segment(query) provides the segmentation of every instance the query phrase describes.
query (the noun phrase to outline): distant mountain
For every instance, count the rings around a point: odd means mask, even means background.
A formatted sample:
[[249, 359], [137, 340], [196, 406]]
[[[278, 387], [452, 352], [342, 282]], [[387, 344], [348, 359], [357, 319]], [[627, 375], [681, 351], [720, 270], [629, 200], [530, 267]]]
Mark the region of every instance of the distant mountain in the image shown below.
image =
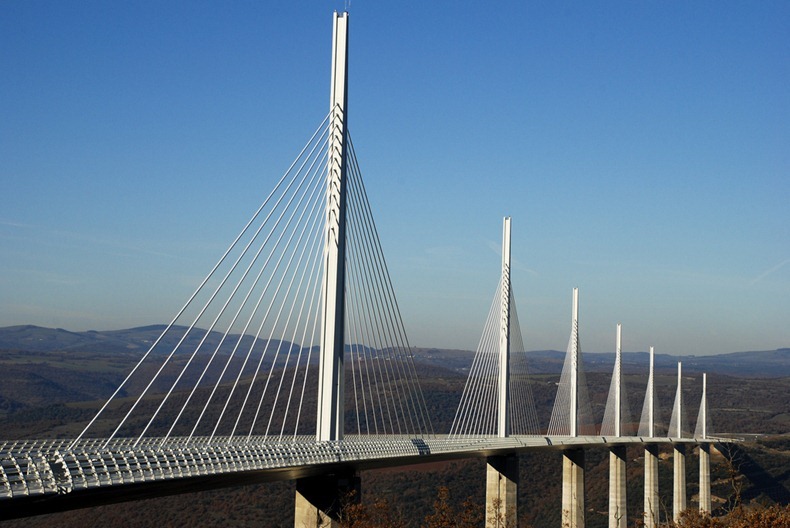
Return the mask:
[[[747, 377], [779, 377], [790, 376], [790, 348], [782, 348], [777, 350], [767, 351], [752, 351], [702, 356], [689, 355], [685, 356], [674, 356], [666, 354], [655, 354], [655, 367], [658, 371], [667, 370], [676, 370], [678, 362], [682, 362], [684, 372], [705, 372]], [[612, 369], [615, 353], [594, 353], [584, 355], [585, 367], [591, 371], [603, 371]], [[649, 352], [623, 352], [623, 370], [630, 371], [644, 371], [649, 362]]]
[[[675, 371], [679, 360], [683, 363], [684, 372], [706, 372], [747, 377], [781, 377], [790, 376], [790, 348], [781, 348], [777, 350], [742, 352], [709, 356], [671, 356], [667, 354], [655, 354], [655, 367], [657, 372]], [[469, 372], [475, 353], [465, 350], [443, 350], [432, 348], [415, 350], [415, 358], [422, 363], [432, 364], [460, 372]], [[562, 365], [565, 360], [565, 353], [557, 350], [535, 350], [527, 353], [527, 367], [532, 374], [554, 374], [562, 371]], [[614, 365], [614, 353], [604, 353], [584, 352], [582, 356], [584, 360], [584, 367], [587, 372], [611, 372]], [[627, 373], [646, 373], [650, 357], [649, 352], [623, 352], [623, 371]]]
[[[166, 327], [162, 324], [120, 330], [75, 332], [29, 325], [0, 328], [0, 350], [39, 352], [72, 352], [138, 355], [148, 350]], [[655, 359], [656, 370], [675, 370], [678, 361], [682, 361], [686, 372], [705, 372], [754, 377], [777, 377], [790, 376], [790, 347], [775, 350], [739, 352], [706, 356], [673, 356], [666, 354], [656, 354]], [[465, 374], [471, 366], [474, 356], [473, 351], [431, 348], [415, 348], [415, 359], [422, 363]], [[527, 352], [528, 367], [533, 374], [560, 373], [566, 352], [552, 350]], [[614, 362], [614, 353], [599, 353], [583, 352], [585, 369], [590, 372], [610, 372]], [[623, 369], [632, 372], [644, 372], [648, 363], [648, 352], [623, 352]], [[177, 326], [173, 328], [161, 345], [163, 350], [169, 352], [186, 331], [186, 327]], [[207, 336], [202, 350], [209, 354], [222, 341], [222, 333], [214, 331]], [[194, 349], [205, 335], [205, 330], [195, 329], [189, 335], [184, 344], [186, 349]], [[230, 336], [221, 347], [220, 352], [230, 352], [239, 336]], [[279, 347], [283, 350], [295, 345], [285, 342], [273, 341], [268, 344], [269, 349]], [[251, 342], [252, 336], [245, 336], [243, 343], [248, 347]], [[264, 346], [265, 340], [259, 339], [255, 346]]]
[[[97, 351], [97, 349], [108, 351], [147, 349], [161, 333], [165, 329], [165, 325], [154, 325], [122, 330], [73, 332], [59, 328], [55, 329], [29, 325], [0, 328], [0, 349], [12, 349], [39, 352], [66, 351], [72, 350], [87, 351]], [[181, 337], [186, 327], [176, 327], [176, 337]]]
[[[655, 367], [658, 372], [675, 371], [679, 361], [683, 363], [684, 372], [703, 372], [723, 374], [745, 377], [781, 377], [790, 376], [790, 347], [770, 351], [754, 351], [702, 356], [675, 356], [664, 354], [655, 354]], [[433, 349], [415, 349], [415, 358], [422, 363], [432, 364], [463, 373], [468, 372], [474, 357], [473, 351]], [[536, 374], [556, 373], [561, 372], [566, 353], [554, 350], [527, 351], [527, 365], [531, 373]], [[611, 372], [615, 357], [615, 353], [599, 353], [583, 352], [584, 369], [589, 372]], [[624, 371], [631, 373], [646, 373], [649, 362], [649, 352], [623, 352], [622, 362]]]
[[[153, 345], [167, 327], [163, 325], [152, 325], [121, 330], [73, 332], [67, 330], [25, 325], [0, 328], [0, 349], [37, 352], [79, 352], [98, 353], [145, 352]], [[223, 343], [223, 333], [213, 330], [207, 337], [205, 329], [193, 328], [181, 346], [186, 350], [193, 350], [203, 341], [201, 352], [210, 353], [222, 342], [220, 352], [230, 352], [237, 342], [238, 334], [228, 336]], [[154, 352], [167, 353], [178, 343], [187, 331], [189, 327], [173, 326], [166, 336], [161, 340]], [[242, 346], [249, 347], [253, 337], [245, 335], [242, 341]], [[269, 348], [281, 346], [279, 340], [273, 340], [268, 344]], [[259, 339], [255, 346], [264, 346], [265, 339]], [[288, 342], [283, 342], [282, 348], [289, 346]]]

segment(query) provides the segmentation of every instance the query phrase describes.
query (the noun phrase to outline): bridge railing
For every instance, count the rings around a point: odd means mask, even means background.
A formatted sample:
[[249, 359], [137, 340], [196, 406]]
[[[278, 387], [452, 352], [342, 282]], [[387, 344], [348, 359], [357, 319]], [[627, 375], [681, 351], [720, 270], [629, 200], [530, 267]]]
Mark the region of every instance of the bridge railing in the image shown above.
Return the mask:
[[722, 438], [694, 439], [627, 437], [512, 436], [505, 438], [493, 436], [453, 436], [435, 435], [428, 437], [390, 435], [348, 436], [341, 442], [316, 442], [314, 435], [284, 441], [280, 438], [259, 437], [248, 440], [193, 438], [188, 442], [183, 438], [170, 438], [165, 445], [153, 438], [134, 446], [134, 439], [115, 439], [107, 446], [102, 439], [83, 439], [74, 445], [68, 439], [0, 442], [0, 499], [63, 493], [119, 485], [253, 471], [308, 467], [340, 463], [363, 465], [368, 462], [385, 459], [400, 460], [436, 457], [459, 458], [507, 451], [512, 452], [543, 448], [561, 448], [569, 446], [657, 443], [687, 443], [733, 441]]

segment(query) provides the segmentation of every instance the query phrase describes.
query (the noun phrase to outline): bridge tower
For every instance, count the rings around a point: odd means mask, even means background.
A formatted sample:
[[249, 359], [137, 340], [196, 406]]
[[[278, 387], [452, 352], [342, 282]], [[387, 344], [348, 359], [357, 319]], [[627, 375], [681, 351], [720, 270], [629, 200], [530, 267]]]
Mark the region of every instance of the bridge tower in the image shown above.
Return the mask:
[[343, 396], [344, 382], [343, 378], [344, 372], [343, 360], [344, 352], [344, 321], [346, 189], [347, 155], [346, 150], [347, 106], [348, 13], [335, 13], [332, 52], [332, 70], [330, 104], [330, 132], [327, 174], [325, 243], [324, 257], [323, 312], [321, 335], [316, 437], [318, 441], [338, 441], [343, 439], [344, 400]]
[[[571, 528], [579, 528], [585, 525], [584, 500], [584, 449], [579, 448], [563, 450], [562, 525]], [[578, 437], [578, 423], [579, 383], [578, 376], [580, 347], [579, 342], [579, 288], [573, 288], [571, 348], [570, 397], [570, 424], [570, 437]]]
[[[673, 521], [679, 522], [681, 512], [685, 510], [687, 505], [686, 484], [686, 449], [684, 444], [680, 443], [674, 444], [673, 459], [674, 478], [673, 483]], [[676, 427], [668, 433], [679, 439], [683, 437], [682, 378], [682, 363], [678, 362], [678, 382], [674, 409], [673, 414], [676, 418], [675, 422]]]
[[[654, 528], [658, 526], [660, 510], [659, 504], [658, 457], [658, 445], [654, 443], [645, 443], [644, 462], [644, 528]], [[654, 347], [650, 346], [650, 354], [649, 373], [646, 400], [648, 421], [646, 433], [649, 438], [655, 438], [655, 403], [654, 358]]]
[[506, 437], [510, 435], [509, 388], [510, 374], [510, 313], [511, 291], [510, 268], [511, 249], [510, 245], [511, 217], [504, 217], [503, 224], [502, 269], [500, 335], [499, 358], [498, 393], [498, 437]]
[[700, 415], [698, 428], [700, 431], [700, 436], [703, 441], [699, 445], [699, 508], [700, 512], [711, 512], [710, 466], [710, 445], [707, 441], [707, 422], [706, 373], [703, 373], [703, 380], [702, 395], [699, 414]]
[[572, 319], [571, 369], [570, 388], [570, 436], [574, 437], [578, 436], [578, 405], [579, 401], [578, 394], [578, 381], [579, 351], [580, 347], [579, 340], [579, 289], [574, 287], [573, 292]]
[[[511, 294], [510, 260], [511, 256], [511, 217], [504, 217], [503, 224], [502, 264], [501, 289], [498, 389], [498, 406], [497, 435], [502, 438], [510, 436], [511, 432], [510, 409], [510, 388], [511, 316], [510, 312]], [[517, 527], [518, 456], [514, 453], [487, 457], [486, 490], [486, 526], [497, 526], [503, 528]]]
[[[626, 528], [627, 524], [626, 467], [626, 445], [618, 445], [610, 448], [609, 461], [609, 528]], [[622, 333], [622, 326], [619, 322], [616, 327], [616, 353], [613, 385], [615, 390], [614, 417], [614, 436], [618, 437], [622, 436], [622, 393], [621, 389], [622, 379], [621, 359], [622, 347], [621, 343]]]
[[[316, 440], [320, 442], [337, 442], [343, 440], [344, 414], [344, 309], [346, 239], [347, 107], [348, 13], [334, 13], [332, 63], [330, 106], [330, 124], [326, 181], [326, 206], [324, 260], [324, 272], [317, 410]], [[352, 471], [298, 479], [296, 485], [295, 512], [295, 526], [337, 527], [342, 497], [353, 490], [359, 498], [360, 478]]]

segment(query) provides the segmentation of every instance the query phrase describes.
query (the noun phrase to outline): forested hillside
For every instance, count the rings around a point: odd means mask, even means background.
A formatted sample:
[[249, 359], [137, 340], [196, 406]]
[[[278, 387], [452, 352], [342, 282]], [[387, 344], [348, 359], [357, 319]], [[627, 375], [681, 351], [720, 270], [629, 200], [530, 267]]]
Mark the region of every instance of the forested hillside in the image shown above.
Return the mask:
[[[0, 381], [0, 426], [6, 438], [65, 437], [76, 435], [126, 373], [141, 352], [129, 344], [143, 343], [146, 339], [127, 335], [93, 336], [88, 348], [78, 344], [81, 338], [53, 330], [49, 344], [39, 344], [38, 350], [8, 349], [0, 352], [0, 367], [5, 371]], [[732, 500], [788, 503], [790, 469], [790, 377], [738, 377], [708, 370], [708, 394], [712, 432], [770, 434], [746, 445], [727, 457], [714, 450], [712, 461], [714, 503], [721, 511], [732, 507]], [[281, 482], [139, 501], [2, 523], [9, 527], [61, 526], [66, 527], [105, 526], [134, 527], [293, 526], [293, 482]], [[371, 505], [386, 499], [387, 507], [407, 521], [409, 526], [421, 526], [434, 507], [440, 489], [446, 486], [449, 504], [458, 510], [464, 503], [482, 513], [486, 464], [483, 458], [362, 472], [362, 503]], [[520, 512], [523, 522], [535, 527], [558, 527], [560, 521], [561, 469], [559, 452], [537, 451], [520, 456]], [[421, 351], [418, 365], [423, 391], [436, 432], [448, 431], [465, 382], [464, 354], [452, 361], [443, 360], [449, 351]], [[593, 528], [606, 525], [608, 466], [607, 450], [590, 448], [586, 453], [587, 525]], [[533, 363], [532, 389], [542, 427], [547, 426], [559, 379], [559, 367], [552, 372], [542, 372], [555, 364], [552, 353], [542, 353], [544, 360]], [[638, 518], [642, 507], [642, 451], [637, 446], [628, 450], [628, 477], [629, 517]], [[593, 362], [587, 376], [594, 415], [601, 420], [611, 377], [604, 363]], [[701, 392], [701, 372], [686, 363], [683, 382], [686, 413], [693, 427]], [[655, 377], [664, 424], [668, 421], [677, 379], [672, 369], [665, 368]], [[628, 399], [636, 421], [641, 410], [646, 381], [645, 372], [629, 369], [625, 377]], [[661, 448], [660, 489], [663, 503], [671, 510], [672, 462], [669, 450]], [[696, 456], [689, 456], [687, 472], [690, 506], [696, 507]], [[29, 328], [20, 333], [29, 340], [38, 334]], [[99, 343], [123, 346], [103, 352]], [[142, 405], [156, 405], [156, 396], [146, 400]]]

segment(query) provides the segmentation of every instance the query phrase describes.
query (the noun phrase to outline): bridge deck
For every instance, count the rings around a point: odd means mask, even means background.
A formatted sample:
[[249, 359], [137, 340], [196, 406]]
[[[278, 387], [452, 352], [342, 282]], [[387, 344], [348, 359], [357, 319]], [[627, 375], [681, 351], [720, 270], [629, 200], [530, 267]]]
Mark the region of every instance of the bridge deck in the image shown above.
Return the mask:
[[72, 446], [72, 440], [31, 440], [0, 443], [0, 504], [12, 499], [65, 495], [110, 487], [123, 488], [132, 485], [206, 477], [242, 477], [246, 482], [289, 479], [319, 471], [325, 472], [334, 466], [357, 469], [365, 469], [541, 449], [562, 449], [574, 447], [659, 443], [691, 443], [731, 441], [722, 439], [569, 436], [453, 437], [441, 435], [418, 437], [392, 435], [388, 436], [347, 436], [342, 442], [316, 442], [314, 437], [297, 437], [286, 441], [264, 437], [230, 441], [226, 438], [173, 438], [164, 443], [158, 438], [145, 439], [135, 443], [135, 439], [117, 439], [104, 446], [105, 440], [95, 439], [83, 440]]

